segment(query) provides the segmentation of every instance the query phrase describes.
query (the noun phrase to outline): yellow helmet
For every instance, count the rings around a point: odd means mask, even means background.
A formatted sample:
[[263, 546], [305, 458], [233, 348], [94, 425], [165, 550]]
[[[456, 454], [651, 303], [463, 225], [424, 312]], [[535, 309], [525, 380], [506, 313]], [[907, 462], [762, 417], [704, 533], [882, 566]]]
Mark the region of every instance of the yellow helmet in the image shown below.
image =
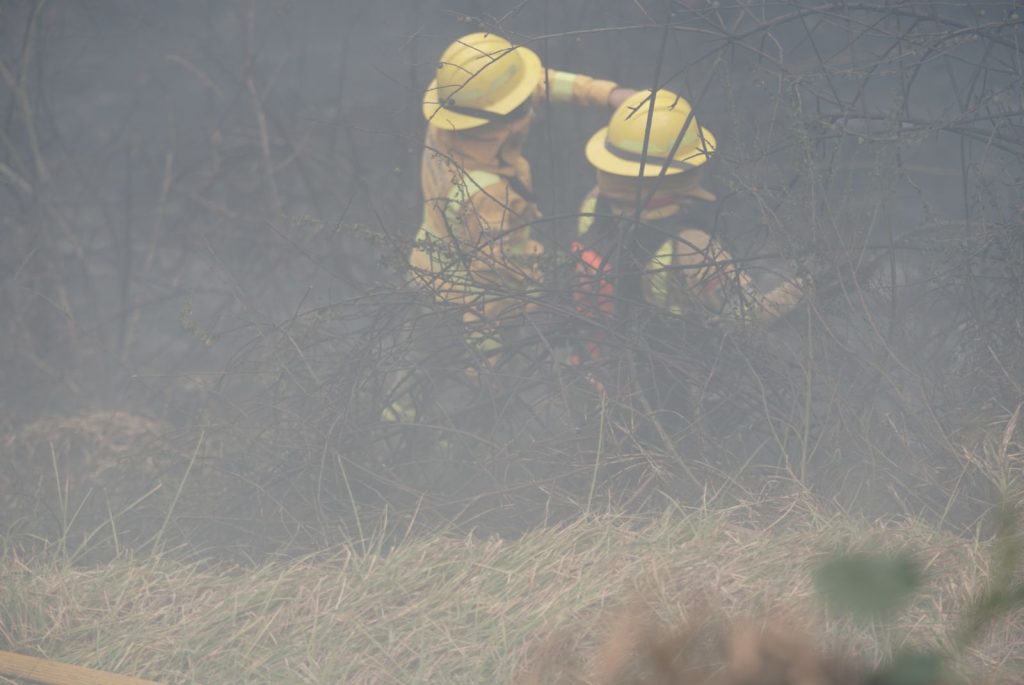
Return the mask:
[[428, 87], [423, 98], [423, 112], [426, 119], [434, 125], [452, 130], [466, 130], [497, 120], [512, 112], [532, 95], [540, 81], [543, 69], [540, 59], [533, 51], [521, 46], [515, 46], [500, 36], [488, 33], [474, 33], [456, 40], [442, 54], [435, 78]]
[[[679, 174], [704, 164], [716, 148], [716, 141], [711, 133], [697, 124], [696, 118], [691, 116], [692, 108], [684, 98], [670, 91], [662, 89], [657, 91], [653, 101], [653, 114], [649, 136], [645, 136], [647, 129], [648, 113], [652, 105], [651, 90], [638, 91], [620, 105], [613, 114], [607, 127], [601, 129], [591, 137], [586, 146], [586, 157], [593, 166], [602, 171], [620, 176], [640, 177], [641, 159], [645, 160], [643, 177], [659, 176], [665, 167], [665, 175]], [[681, 133], [682, 137], [674, 152], [671, 151]], [[645, 137], [647, 138], [646, 157], [644, 153]]]

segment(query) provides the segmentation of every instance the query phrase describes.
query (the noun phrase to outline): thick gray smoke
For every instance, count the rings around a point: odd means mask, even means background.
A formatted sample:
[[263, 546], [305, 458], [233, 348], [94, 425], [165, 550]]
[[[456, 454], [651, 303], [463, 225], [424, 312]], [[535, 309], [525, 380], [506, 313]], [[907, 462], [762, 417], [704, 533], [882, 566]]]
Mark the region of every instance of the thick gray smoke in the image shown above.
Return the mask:
[[[0, 530], [89, 542], [233, 544], [244, 550], [302, 548], [385, 530], [451, 525], [507, 533], [605, 506], [638, 511], [755, 500], [804, 487], [851, 510], [924, 516], [954, 526], [970, 525], [1020, 468], [998, 452], [1002, 428], [1024, 398], [1024, 169], [1024, 104], [1021, 19], [1015, 2], [831, 2], [812, 0], [702, 2], [375, 0], [291, 3], [18, 2], [0, 8]], [[721, 145], [707, 181], [719, 198], [703, 225], [766, 288], [809, 264], [831, 264], [841, 283], [780, 326], [725, 334], [687, 324], [660, 353], [694, 390], [686, 409], [637, 400], [603, 402], [563, 352], [575, 332], [569, 257], [580, 201], [595, 182], [582, 147], [610, 112], [542, 105], [526, 146], [544, 219], [532, 229], [546, 247], [544, 306], [530, 322], [518, 365], [469, 382], [459, 358], [422, 356], [422, 336], [442, 335], [447, 319], [403, 280], [404, 261], [421, 221], [419, 171], [425, 127], [420, 98], [449, 42], [474, 30], [491, 30], [531, 47], [548, 65], [641, 88], [670, 88], [686, 96]], [[432, 411], [408, 426], [380, 420], [395, 370], [429, 366]], [[634, 363], [649, 343], [623, 334], [614, 370], [644, 380]]]

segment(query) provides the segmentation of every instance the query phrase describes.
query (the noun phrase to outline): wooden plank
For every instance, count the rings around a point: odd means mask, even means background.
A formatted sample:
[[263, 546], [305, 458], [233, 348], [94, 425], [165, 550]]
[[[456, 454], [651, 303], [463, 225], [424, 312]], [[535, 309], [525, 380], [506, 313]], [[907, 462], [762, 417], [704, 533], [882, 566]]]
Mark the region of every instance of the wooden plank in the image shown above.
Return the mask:
[[152, 681], [93, 669], [0, 650], [0, 675], [27, 680], [45, 685], [160, 685]]

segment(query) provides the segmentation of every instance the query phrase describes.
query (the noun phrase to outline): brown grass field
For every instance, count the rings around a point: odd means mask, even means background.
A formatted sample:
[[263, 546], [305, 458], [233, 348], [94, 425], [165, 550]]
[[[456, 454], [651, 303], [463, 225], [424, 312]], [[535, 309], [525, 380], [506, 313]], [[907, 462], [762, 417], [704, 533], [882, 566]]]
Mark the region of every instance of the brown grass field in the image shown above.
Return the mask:
[[[823, 513], [820, 507], [800, 498], [773, 503], [772, 513], [750, 509], [668, 515], [652, 522], [607, 514], [529, 533], [515, 541], [439, 535], [362, 553], [348, 546], [313, 556], [245, 566], [175, 561], [171, 552], [139, 559], [128, 555], [95, 567], [73, 567], [58, 558], [24, 558], [10, 548], [0, 561], [0, 648], [168, 683], [607, 683], [795, 683], [866, 682], [853, 674], [911, 645], [955, 652], [955, 637], [975, 595], [990, 581], [992, 544], [950, 535], [911, 521], [872, 522]], [[810, 572], [817, 562], [838, 550], [882, 551], [912, 548], [926, 571], [925, 590], [893, 622], [865, 624], [830, 615], [815, 598]], [[953, 669], [973, 682], [1018, 682], [1024, 667], [1024, 616], [1018, 612], [993, 623], [980, 640], [957, 655]], [[744, 668], [774, 660], [777, 678], [743, 679]], [[817, 653], [829, 653], [828, 662], [859, 664], [855, 667], [829, 666]], [[843, 674], [844, 679], [822, 680], [827, 673]]]

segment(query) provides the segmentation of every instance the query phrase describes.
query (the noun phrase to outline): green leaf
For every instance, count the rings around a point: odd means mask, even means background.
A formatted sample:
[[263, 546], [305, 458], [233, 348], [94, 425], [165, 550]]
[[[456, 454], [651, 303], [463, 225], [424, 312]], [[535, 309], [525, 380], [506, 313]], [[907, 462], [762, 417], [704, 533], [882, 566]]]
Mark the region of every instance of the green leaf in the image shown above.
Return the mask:
[[932, 652], [905, 652], [900, 654], [889, 664], [883, 667], [872, 676], [869, 680], [870, 685], [935, 685], [939, 682], [944, 670], [942, 655]]
[[820, 566], [815, 574], [815, 584], [819, 593], [832, 609], [860, 617], [877, 617], [890, 613], [905, 604], [911, 595], [922, 586], [923, 574], [919, 563], [907, 552], [892, 555], [848, 554], [832, 558]]

